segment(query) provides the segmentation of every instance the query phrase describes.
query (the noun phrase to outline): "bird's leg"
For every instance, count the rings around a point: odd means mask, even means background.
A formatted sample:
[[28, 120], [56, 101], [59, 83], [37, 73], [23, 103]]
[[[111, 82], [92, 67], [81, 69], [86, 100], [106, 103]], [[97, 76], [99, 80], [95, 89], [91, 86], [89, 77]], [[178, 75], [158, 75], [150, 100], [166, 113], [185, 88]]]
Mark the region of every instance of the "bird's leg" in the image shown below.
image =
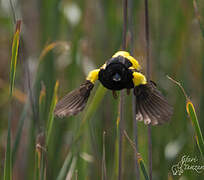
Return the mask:
[[118, 96], [117, 92], [113, 90], [112, 93], [114, 98], [117, 99], [118, 97]]
[[127, 89], [127, 95], [130, 95], [130, 89]]

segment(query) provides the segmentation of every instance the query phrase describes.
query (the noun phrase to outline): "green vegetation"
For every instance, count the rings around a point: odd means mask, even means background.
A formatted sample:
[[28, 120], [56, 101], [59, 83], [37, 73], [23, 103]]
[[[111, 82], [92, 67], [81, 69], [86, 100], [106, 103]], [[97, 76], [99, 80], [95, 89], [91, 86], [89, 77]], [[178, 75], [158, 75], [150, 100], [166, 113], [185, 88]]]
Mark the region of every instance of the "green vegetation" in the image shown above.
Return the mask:
[[203, 158], [204, 156], [204, 140], [201, 132], [199, 123], [197, 118], [197, 114], [196, 114], [194, 106], [192, 102], [188, 96], [187, 96], [185, 91], [179, 82], [176, 81], [169, 77], [168, 77], [171, 81], [175, 83], [180, 87], [183, 92], [184, 96], [185, 94], [186, 102], [186, 110], [191, 121], [196, 134], [195, 137], [198, 147], [202, 156]]

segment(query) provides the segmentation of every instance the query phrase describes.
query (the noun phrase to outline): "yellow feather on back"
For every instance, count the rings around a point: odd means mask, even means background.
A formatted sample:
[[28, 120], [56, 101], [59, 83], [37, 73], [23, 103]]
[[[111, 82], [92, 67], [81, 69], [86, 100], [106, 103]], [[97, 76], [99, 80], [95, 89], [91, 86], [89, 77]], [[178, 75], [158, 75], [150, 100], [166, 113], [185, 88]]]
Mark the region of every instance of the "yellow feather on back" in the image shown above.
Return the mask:
[[120, 51], [116, 52], [112, 57], [114, 58], [115, 57], [121, 56], [129, 60], [132, 64], [132, 68], [138, 70], [142, 69], [141, 68], [141, 66], [140, 66], [138, 61], [127, 52], [125, 51]]

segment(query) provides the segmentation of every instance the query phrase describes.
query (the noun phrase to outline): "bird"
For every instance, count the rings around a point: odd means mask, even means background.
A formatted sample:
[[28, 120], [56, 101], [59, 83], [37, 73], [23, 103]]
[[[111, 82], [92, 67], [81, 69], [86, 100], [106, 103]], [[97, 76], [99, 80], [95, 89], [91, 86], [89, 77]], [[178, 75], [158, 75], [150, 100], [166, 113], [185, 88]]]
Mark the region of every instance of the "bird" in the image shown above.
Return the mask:
[[61, 117], [76, 115], [84, 109], [87, 103], [88, 99], [96, 81], [98, 80], [104, 87], [112, 91], [114, 96], [116, 91], [119, 91], [126, 88], [128, 93], [133, 88], [133, 95], [136, 96], [136, 121], [143, 121], [147, 125], [160, 125], [170, 121], [171, 117], [173, 113], [173, 107], [169, 104], [167, 100], [158, 89], [156, 83], [149, 79], [142, 73], [140, 64], [129, 52], [125, 51], [118, 51], [100, 67], [89, 72], [87, 77], [85, 81], [77, 88], [66, 95], [56, 104], [54, 112], [55, 116]]

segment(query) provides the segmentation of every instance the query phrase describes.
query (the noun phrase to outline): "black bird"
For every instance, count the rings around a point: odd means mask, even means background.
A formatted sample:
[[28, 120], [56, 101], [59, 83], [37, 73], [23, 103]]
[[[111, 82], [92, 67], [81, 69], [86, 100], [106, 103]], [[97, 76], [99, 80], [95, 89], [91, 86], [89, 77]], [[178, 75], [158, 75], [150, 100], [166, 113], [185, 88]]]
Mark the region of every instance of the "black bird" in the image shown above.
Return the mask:
[[90, 71], [84, 83], [80, 85], [80, 87], [74, 90], [69, 93], [57, 103], [56, 107], [54, 112], [56, 116], [62, 117], [66, 116], [75, 115], [84, 109], [89, 97], [90, 93], [94, 86], [95, 81], [99, 80], [105, 88], [112, 90], [114, 92], [117, 90], [127, 89], [128, 91], [133, 88], [134, 88], [133, 92], [136, 97], [137, 101], [137, 109], [136, 120], [140, 121], [144, 121], [145, 124], [149, 124], [154, 125], [162, 124], [169, 121], [173, 113], [173, 109], [166, 99], [157, 88], [155, 83], [152, 81], [148, 81], [146, 77], [142, 73], [140, 70], [141, 68], [137, 60], [131, 56], [128, 52], [124, 51], [118, 51], [104, 65], [97, 69]]

